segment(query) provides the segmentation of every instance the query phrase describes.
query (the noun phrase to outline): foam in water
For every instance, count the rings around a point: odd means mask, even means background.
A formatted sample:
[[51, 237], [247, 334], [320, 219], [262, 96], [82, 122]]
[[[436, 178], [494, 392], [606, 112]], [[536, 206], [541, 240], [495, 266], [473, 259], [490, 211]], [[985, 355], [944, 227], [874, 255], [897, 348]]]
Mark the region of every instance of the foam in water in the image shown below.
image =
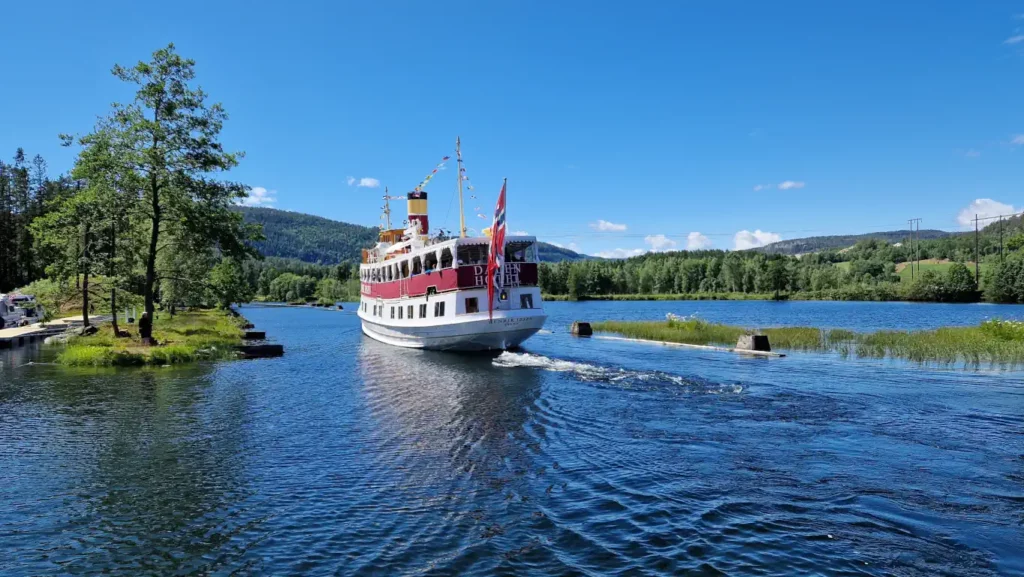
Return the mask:
[[550, 358], [542, 355], [527, 353], [505, 351], [492, 361], [495, 366], [506, 368], [525, 367], [557, 372], [571, 373], [577, 378], [584, 381], [610, 384], [625, 387], [645, 387], [652, 388], [672, 385], [685, 388], [686, 392], [714, 394], [730, 393], [734, 394], [742, 392], [742, 385], [724, 385], [705, 383], [658, 371], [645, 371], [629, 370], [619, 367], [607, 367], [589, 363]]

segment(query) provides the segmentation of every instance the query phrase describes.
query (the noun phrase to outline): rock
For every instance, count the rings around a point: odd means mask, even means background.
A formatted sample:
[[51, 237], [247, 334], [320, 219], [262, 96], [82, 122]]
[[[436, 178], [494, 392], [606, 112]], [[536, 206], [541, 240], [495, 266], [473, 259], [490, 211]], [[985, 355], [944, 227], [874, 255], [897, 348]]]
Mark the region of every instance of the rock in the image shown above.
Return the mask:
[[91, 325], [75, 329], [71, 332], [76, 336], [85, 336], [92, 335], [98, 332], [98, 328]]
[[258, 345], [243, 345], [236, 348], [244, 359], [266, 358], [282, 356], [284, 352], [283, 345], [277, 344], [262, 344]]
[[47, 337], [43, 341], [45, 345], [50, 345], [65, 344], [68, 339], [68, 334], [60, 334]]
[[770, 352], [771, 350], [770, 344], [767, 335], [743, 335], [739, 337], [736, 347], [736, 349], [741, 350], [759, 351]]
[[241, 327], [245, 330], [253, 329], [254, 327], [255, 326], [251, 323], [246, 323]]
[[572, 325], [570, 331], [572, 335], [577, 336], [591, 336], [593, 332], [592, 328], [589, 322], [578, 321], [574, 321]]
[[266, 338], [266, 331], [246, 331], [243, 338], [247, 340], [262, 340]]

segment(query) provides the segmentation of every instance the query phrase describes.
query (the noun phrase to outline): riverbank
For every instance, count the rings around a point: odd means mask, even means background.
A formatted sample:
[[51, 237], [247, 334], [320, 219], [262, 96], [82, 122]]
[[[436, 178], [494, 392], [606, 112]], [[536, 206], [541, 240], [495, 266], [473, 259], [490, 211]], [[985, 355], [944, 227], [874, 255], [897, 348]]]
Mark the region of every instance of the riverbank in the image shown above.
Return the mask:
[[159, 344], [155, 346], [145, 346], [136, 334], [127, 338], [115, 337], [109, 324], [101, 326], [98, 332], [92, 335], [71, 338], [57, 358], [57, 363], [69, 366], [132, 366], [177, 364], [195, 361], [237, 357], [236, 347], [242, 344], [244, 318], [234, 316], [224, 310], [192, 310], [178, 313], [172, 316], [167, 312], [157, 312], [153, 327], [153, 335]]
[[979, 366], [983, 365], [1024, 366], [1024, 323], [1009, 321], [991, 320], [972, 327], [946, 327], [932, 330], [914, 331], [887, 330], [863, 333], [842, 329], [822, 329], [810, 327], [782, 327], [770, 328], [744, 327], [706, 322], [699, 319], [661, 321], [603, 321], [591, 323], [595, 331], [614, 333], [627, 337], [645, 340], [704, 345], [712, 344], [733, 345], [741, 335], [755, 332], [767, 335], [774, 349], [837, 352], [845, 355], [852, 354], [862, 357], [897, 358], [920, 362], [953, 365]]
[[[569, 295], [555, 295], [545, 294], [541, 296], [544, 301], [695, 301], [732, 300], [790, 300], [787, 295], [782, 295], [782, 299], [775, 299], [772, 293], [743, 293], [731, 292], [729, 293], [694, 293], [672, 294], [627, 294], [580, 296], [574, 299]], [[791, 300], [823, 300], [821, 299], [795, 299]]]
[[782, 292], [777, 295], [773, 292], [761, 293], [727, 292], [708, 292], [657, 294], [627, 294], [581, 295], [574, 298], [570, 295], [542, 294], [544, 301], [752, 301], [832, 301], [855, 302], [906, 302], [969, 303], [984, 302], [979, 292], [967, 298], [948, 298], [911, 291], [897, 283], [881, 283], [877, 285], [853, 285], [840, 288], [816, 291]]

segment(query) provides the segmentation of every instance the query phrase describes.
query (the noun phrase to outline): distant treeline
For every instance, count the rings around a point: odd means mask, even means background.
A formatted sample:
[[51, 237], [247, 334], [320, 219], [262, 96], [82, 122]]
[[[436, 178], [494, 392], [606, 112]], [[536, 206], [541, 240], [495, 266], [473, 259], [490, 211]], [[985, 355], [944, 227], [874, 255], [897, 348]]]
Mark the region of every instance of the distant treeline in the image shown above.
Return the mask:
[[623, 260], [597, 260], [540, 265], [540, 282], [543, 293], [579, 299], [615, 295], [769, 294], [777, 298], [803, 298], [837, 300], [897, 300], [955, 302], [972, 302], [983, 298], [995, 302], [1024, 302], [1024, 236], [1019, 218], [1003, 223], [1001, 255], [998, 230], [990, 225], [979, 238], [980, 254], [987, 268], [979, 287], [972, 267], [966, 263], [974, 256], [974, 238], [957, 235], [921, 241], [920, 257], [956, 260], [941, 270], [924, 268], [911, 279], [897, 274], [897, 264], [907, 263], [917, 255], [918, 247], [905, 242], [897, 246], [877, 239], [862, 241], [848, 249], [826, 251], [797, 257], [756, 252], [692, 251], [647, 254]]
[[48, 213], [52, 208], [52, 200], [69, 194], [76, 184], [68, 177], [50, 178], [47, 174], [47, 164], [41, 156], [36, 155], [28, 162], [24, 149], [17, 148], [10, 163], [0, 160], [0, 292], [7, 292], [18, 286], [23, 286], [43, 276], [49, 260], [48, 256], [36, 245], [35, 236], [29, 226], [33, 220]]

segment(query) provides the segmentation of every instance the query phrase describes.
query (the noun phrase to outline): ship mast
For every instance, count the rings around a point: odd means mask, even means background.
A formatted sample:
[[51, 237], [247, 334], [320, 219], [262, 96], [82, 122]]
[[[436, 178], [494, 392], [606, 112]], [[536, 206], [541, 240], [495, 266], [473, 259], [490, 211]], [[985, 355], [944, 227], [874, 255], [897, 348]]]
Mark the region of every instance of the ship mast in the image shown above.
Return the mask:
[[386, 230], [391, 230], [390, 213], [389, 203], [388, 186], [385, 189], [384, 202], [385, 200], [384, 209], [384, 214], [386, 221]]
[[463, 164], [460, 147], [460, 138], [457, 137], [456, 147], [458, 170], [457, 181], [458, 179], [458, 189], [460, 217], [460, 238], [466, 238], [466, 228], [464, 211], [463, 190]]

